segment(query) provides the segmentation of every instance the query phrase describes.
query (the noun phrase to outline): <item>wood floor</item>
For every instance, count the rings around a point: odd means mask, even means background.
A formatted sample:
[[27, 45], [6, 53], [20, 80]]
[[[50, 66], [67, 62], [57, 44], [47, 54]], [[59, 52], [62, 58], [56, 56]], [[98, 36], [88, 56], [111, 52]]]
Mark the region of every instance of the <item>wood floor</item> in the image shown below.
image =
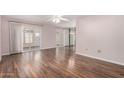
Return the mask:
[[4, 56], [1, 63], [0, 64], [0, 77], [7, 78], [12, 78], [16, 77], [25, 78], [81, 78], [79, 77], [85, 78], [89, 77], [87, 78], [97, 77], [95, 78], [102, 77], [100, 78], [109, 77], [124, 77], [124, 66], [121, 66], [114, 64], [89, 58], [77, 55], [74, 54], [73, 49], [68, 47], [63, 47], [65, 48], [50, 49], [39, 51], [30, 52], [19, 54], [12, 55], [8, 56]]

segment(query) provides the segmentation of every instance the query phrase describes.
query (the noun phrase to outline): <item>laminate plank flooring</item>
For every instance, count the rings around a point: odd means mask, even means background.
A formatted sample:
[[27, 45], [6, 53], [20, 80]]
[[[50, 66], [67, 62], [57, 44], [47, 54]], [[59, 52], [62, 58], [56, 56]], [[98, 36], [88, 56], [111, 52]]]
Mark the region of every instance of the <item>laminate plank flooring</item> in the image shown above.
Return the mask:
[[124, 76], [124, 66], [122, 66], [115, 64], [110, 63], [94, 59], [74, 54], [73, 47], [63, 47], [59, 48], [47, 49], [45, 50], [28, 52], [17, 54], [5, 56], [3, 56], [2, 60], [0, 63], [0, 77], [3, 78], [123, 78]]

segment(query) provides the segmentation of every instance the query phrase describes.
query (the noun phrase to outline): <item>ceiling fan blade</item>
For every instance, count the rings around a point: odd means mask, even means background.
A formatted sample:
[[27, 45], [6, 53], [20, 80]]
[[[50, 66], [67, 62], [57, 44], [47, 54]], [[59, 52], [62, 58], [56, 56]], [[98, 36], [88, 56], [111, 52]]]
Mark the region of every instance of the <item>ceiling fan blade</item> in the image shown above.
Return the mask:
[[65, 21], [69, 21], [69, 19], [61, 17], [60, 20]]
[[46, 21], [49, 21], [55, 23], [60, 23], [60, 21], [69, 21], [69, 19], [63, 17], [63, 15], [54, 15], [56, 16], [52, 16]]
[[47, 21], [51, 21], [55, 18], [54, 17], [50, 17], [50, 19], [49, 17]]
[[48, 18], [48, 21], [51, 21], [59, 17], [57, 16], [50, 16], [52, 17]]

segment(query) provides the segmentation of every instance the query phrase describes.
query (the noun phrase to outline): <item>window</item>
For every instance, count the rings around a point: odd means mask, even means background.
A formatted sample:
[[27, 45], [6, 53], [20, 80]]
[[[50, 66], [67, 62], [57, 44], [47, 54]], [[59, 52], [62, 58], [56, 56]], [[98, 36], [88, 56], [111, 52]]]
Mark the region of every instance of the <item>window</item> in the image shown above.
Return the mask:
[[35, 37], [39, 37], [40, 35], [40, 33], [35, 33]]
[[25, 31], [24, 34], [24, 43], [33, 43], [33, 33], [30, 31]]

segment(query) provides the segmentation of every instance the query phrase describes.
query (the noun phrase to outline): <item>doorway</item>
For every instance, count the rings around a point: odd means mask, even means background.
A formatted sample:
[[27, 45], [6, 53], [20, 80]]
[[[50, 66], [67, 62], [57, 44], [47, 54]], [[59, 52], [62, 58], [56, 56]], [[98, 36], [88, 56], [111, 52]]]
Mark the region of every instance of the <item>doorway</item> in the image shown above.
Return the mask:
[[64, 47], [64, 35], [63, 31], [60, 31], [60, 30], [56, 32], [56, 43], [57, 47]]
[[76, 43], [76, 28], [68, 28], [64, 29], [58, 29], [56, 32], [56, 46], [59, 47], [75, 47]]
[[75, 47], [76, 43], [76, 28], [69, 28], [69, 35], [68, 33], [69, 37], [69, 39], [68, 37], [69, 42], [68, 46], [71, 47]]

